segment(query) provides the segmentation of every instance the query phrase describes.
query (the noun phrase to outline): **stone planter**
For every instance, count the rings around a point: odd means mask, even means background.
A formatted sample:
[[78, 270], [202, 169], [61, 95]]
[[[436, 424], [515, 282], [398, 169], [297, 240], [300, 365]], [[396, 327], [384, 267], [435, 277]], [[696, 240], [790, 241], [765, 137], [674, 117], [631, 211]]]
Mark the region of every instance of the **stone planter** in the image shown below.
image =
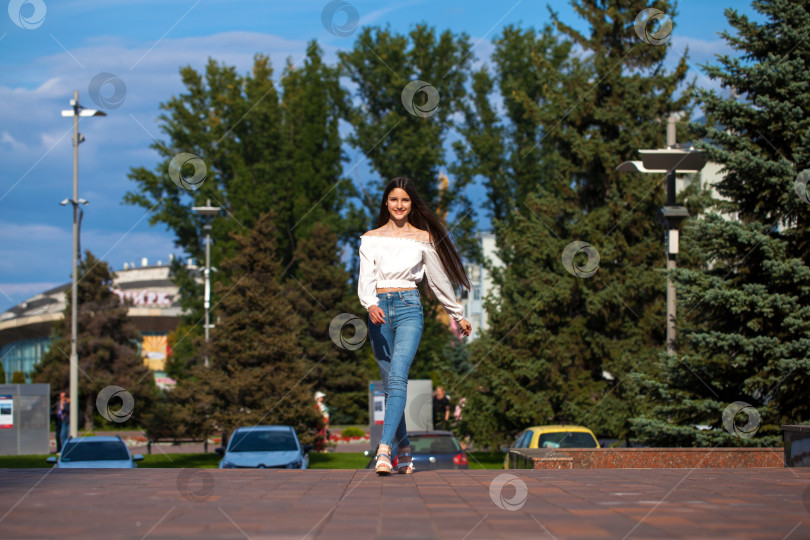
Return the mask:
[[509, 468], [522, 469], [581, 469], [636, 468], [737, 468], [760, 467], [782, 467], [781, 449], [736, 447], [730, 448], [610, 448], [588, 449], [510, 449], [509, 454]]

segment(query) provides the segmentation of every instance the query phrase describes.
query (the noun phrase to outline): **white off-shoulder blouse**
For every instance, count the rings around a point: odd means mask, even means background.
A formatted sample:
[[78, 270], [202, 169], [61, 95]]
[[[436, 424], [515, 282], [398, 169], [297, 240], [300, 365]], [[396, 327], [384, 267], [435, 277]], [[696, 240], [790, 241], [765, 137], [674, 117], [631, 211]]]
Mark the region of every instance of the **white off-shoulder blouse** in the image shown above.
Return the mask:
[[363, 235], [359, 250], [360, 260], [358, 286], [358, 294], [362, 307], [367, 310], [370, 306], [379, 304], [376, 288], [407, 288], [414, 287], [426, 276], [431, 289], [450, 316], [457, 321], [463, 320], [463, 307], [457, 301], [452, 283], [445, 272], [433, 243], [405, 238]]

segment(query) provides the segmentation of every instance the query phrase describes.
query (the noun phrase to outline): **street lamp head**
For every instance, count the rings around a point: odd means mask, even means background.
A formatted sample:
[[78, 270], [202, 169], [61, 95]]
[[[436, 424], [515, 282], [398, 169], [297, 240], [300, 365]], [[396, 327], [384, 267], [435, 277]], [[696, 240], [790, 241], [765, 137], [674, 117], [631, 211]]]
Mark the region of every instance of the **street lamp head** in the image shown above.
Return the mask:
[[646, 150], [639, 150], [644, 167], [651, 170], [664, 170], [664, 172], [676, 170], [683, 173], [695, 173], [701, 170], [707, 161], [707, 156], [704, 151], [696, 150], [686, 150], [674, 148], [668, 149]]
[[631, 172], [654, 173], [664, 173], [669, 172], [665, 169], [647, 169], [644, 165], [642, 161], [625, 161], [619, 165], [616, 169], [616, 171], [621, 172]]
[[90, 202], [82, 198], [79, 198], [78, 203], [82, 205], [88, 205], [89, 203]]
[[80, 118], [81, 117], [105, 116], [106, 116], [106, 113], [102, 111], [82, 108], [82, 109], [79, 113]]
[[63, 200], [60, 203], [61, 206], [66, 206], [71, 200], [67, 198]]
[[199, 207], [192, 207], [192, 210], [199, 214], [199, 215], [208, 217], [209, 216], [214, 216], [219, 213], [220, 209], [219, 207], [207, 206], [203, 206]]
[[[104, 111], [89, 109], [79, 106], [78, 109], [79, 109], [78, 116], [82, 117], [107, 116]], [[76, 115], [75, 109], [70, 109], [68, 110], [61, 110], [61, 117], [72, 117]], [[72, 104], [73, 106], [73, 100], [71, 100]]]

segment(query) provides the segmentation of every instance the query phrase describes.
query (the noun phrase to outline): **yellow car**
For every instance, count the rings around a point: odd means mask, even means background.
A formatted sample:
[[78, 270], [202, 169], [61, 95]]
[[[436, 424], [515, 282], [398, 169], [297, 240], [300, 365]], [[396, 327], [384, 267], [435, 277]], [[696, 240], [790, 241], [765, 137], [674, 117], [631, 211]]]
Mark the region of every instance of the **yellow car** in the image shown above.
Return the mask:
[[[545, 425], [530, 427], [519, 433], [511, 448], [528, 448], [532, 449], [545, 448], [601, 448], [592, 431], [585, 427], [572, 425]], [[508, 449], [504, 464], [504, 469], [509, 469]]]

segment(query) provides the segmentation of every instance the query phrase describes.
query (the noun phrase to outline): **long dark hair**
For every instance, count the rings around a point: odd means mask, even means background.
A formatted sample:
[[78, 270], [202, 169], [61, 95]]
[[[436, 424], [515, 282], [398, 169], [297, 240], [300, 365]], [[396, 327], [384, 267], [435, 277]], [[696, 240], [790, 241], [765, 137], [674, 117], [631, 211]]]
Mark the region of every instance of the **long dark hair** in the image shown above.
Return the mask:
[[380, 211], [377, 223], [378, 228], [387, 224], [390, 218], [387, 202], [390, 192], [397, 187], [406, 191], [411, 200], [411, 209], [408, 216], [409, 223], [416, 227], [427, 231], [432, 235], [435, 248], [439, 256], [446, 274], [455, 288], [463, 286], [471, 291], [472, 285], [467, 275], [457, 250], [447, 230], [442, 221], [427, 205], [419, 195], [412, 180], [407, 177], [396, 177], [389, 181], [384, 190]]

